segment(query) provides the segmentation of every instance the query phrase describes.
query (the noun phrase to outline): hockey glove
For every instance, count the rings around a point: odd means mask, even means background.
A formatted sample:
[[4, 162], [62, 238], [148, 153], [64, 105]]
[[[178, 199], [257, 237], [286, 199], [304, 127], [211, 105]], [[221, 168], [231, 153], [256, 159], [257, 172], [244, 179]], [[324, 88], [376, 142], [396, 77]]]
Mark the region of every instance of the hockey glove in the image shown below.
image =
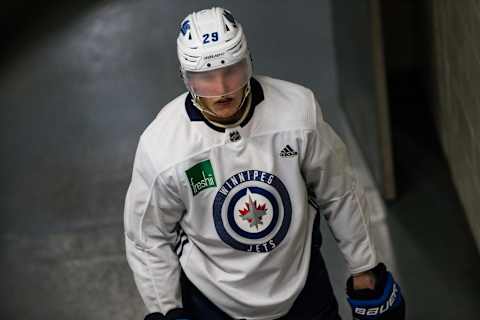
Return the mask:
[[161, 313], [157, 312], [151, 313], [145, 316], [144, 320], [191, 320], [193, 319], [184, 309], [180, 308], [177, 308], [170, 310], [165, 316]]
[[405, 320], [405, 302], [400, 290], [399, 286], [394, 280], [390, 272], [386, 271], [385, 264], [381, 263], [371, 270], [374, 274], [376, 279], [375, 289], [365, 289], [353, 290], [353, 276], [347, 280], [347, 289], [348, 301], [352, 309], [353, 318], [359, 320]]

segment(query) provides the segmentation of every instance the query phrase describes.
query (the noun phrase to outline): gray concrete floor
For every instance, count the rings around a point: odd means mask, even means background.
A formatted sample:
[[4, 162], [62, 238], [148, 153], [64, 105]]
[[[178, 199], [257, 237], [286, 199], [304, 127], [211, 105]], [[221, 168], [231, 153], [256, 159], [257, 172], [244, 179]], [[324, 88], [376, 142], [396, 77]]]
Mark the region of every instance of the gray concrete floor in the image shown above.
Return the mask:
[[[129, 181], [133, 156], [139, 134], [166, 102], [185, 89], [176, 72], [175, 40], [178, 22], [188, 12], [214, 3], [210, 1], [145, 1], [89, 2], [73, 2], [66, 12], [51, 12], [16, 37], [14, 42], [5, 45], [0, 63], [0, 122], [2, 145], [2, 166], [0, 246], [0, 308], [5, 319], [140, 319], [145, 312], [124, 257], [122, 215], [123, 200]], [[297, 2], [288, 1], [277, 6], [275, 11], [290, 17], [289, 23], [296, 25], [319, 18], [322, 24], [312, 29], [320, 33], [315, 44], [303, 44], [308, 52], [316, 49], [318, 60], [299, 59], [295, 69], [286, 60], [294, 55], [301, 43], [294, 43], [284, 57], [271, 58], [271, 50], [280, 39], [273, 39], [264, 49], [258, 31], [250, 41], [256, 50], [257, 71], [306, 84], [318, 93], [328, 119], [345, 139], [350, 149], [355, 169], [377, 211], [372, 218], [378, 250], [400, 281], [408, 301], [408, 319], [474, 319], [480, 295], [478, 290], [480, 261], [443, 159], [406, 132], [397, 132], [397, 161], [402, 189], [399, 200], [385, 206], [379, 196], [338, 104], [328, 0], [315, 2], [315, 9], [308, 12]], [[329, 233], [324, 229], [326, 242], [323, 249], [343, 315], [349, 319], [343, 291], [346, 273], [343, 261]], [[227, 0], [225, 6], [236, 12], [252, 32], [264, 28], [262, 19], [271, 15], [271, 3], [260, 4], [257, 9], [258, 19], [249, 15], [250, 7]]]

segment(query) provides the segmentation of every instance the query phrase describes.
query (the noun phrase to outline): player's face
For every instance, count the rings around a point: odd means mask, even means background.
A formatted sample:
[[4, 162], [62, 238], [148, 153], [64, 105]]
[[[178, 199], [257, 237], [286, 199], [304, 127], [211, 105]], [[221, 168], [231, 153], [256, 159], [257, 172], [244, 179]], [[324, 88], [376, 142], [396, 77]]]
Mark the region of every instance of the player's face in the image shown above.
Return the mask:
[[243, 97], [243, 87], [238, 90], [230, 94], [225, 95], [220, 97], [200, 97], [201, 102], [203, 106], [213, 112], [219, 118], [229, 118], [235, 115], [236, 111], [237, 112]]
[[239, 105], [242, 101], [244, 88], [251, 76], [251, 66], [250, 61], [248, 58], [229, 66], [204, 72], [184, 72], [184, 78], [185, 82], [190, 91], [198, 96], [203, 106], [207, 108], [214, 113], [219, 118], [228, 118], [234, 115], [238, 110]]

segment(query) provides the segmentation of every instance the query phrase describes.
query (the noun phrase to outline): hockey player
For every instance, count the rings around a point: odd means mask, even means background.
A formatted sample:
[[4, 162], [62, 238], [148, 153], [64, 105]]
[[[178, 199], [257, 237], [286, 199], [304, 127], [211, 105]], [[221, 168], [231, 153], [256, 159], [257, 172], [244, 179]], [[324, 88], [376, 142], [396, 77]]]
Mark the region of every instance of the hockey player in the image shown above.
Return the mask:
[[136, 284], [149, 313], [144, 319], [258, 319], [313, 319], [324, 320], [339, 319], [338, 308], [320, 251], [319, 221], [321, 214], [325, 217], [345, 258], [352, 276], [347, 280], [347, 291], [354, 316], [359, 319], [399, 319], [403, 317], [404, 304], [398, 286], [377, 258], [368, 228], [368, 206], [361, 188], [353, 176], [344, 144], [325, 121], [312, 91], [299, 85], [262, 76], [253, 76], [250, 55], [242, 28], [229, 11], [217, 7], [190, 14], [182, 21], [177, 42], [178, 56], [184, 81], [188, 91], [167, 104], [140, 137], [131, 180], [125, 203], [125, 229], [126, 253]]

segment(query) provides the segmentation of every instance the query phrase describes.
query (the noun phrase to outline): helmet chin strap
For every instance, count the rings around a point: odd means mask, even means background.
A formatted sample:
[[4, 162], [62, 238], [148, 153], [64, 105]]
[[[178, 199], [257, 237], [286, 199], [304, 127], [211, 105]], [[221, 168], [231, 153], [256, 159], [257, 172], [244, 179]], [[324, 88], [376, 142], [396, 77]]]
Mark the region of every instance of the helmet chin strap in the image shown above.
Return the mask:
[[[236, 122], [229, 124], [225, 124], [214, 121], [206, 117], [208, 121], [215, 125], [219, 127], [226, 128], [238, 126], [245, 118], [249, 111], [251, 103], [251, 94], [250, 81], [244, 88], [243, 96], [241, 101], [236, 108], [234, 114], [239, 111], [243, 106], [245, 109], [241, 117]], [[209, 115], [217, 118], [221, 118], [213, 111], [204, 106], [203, 105], [200, 100], [200, 97], [193, 93], [192, 94], [192, 102], [195, 107], [201, 112], [205, 115]]]

